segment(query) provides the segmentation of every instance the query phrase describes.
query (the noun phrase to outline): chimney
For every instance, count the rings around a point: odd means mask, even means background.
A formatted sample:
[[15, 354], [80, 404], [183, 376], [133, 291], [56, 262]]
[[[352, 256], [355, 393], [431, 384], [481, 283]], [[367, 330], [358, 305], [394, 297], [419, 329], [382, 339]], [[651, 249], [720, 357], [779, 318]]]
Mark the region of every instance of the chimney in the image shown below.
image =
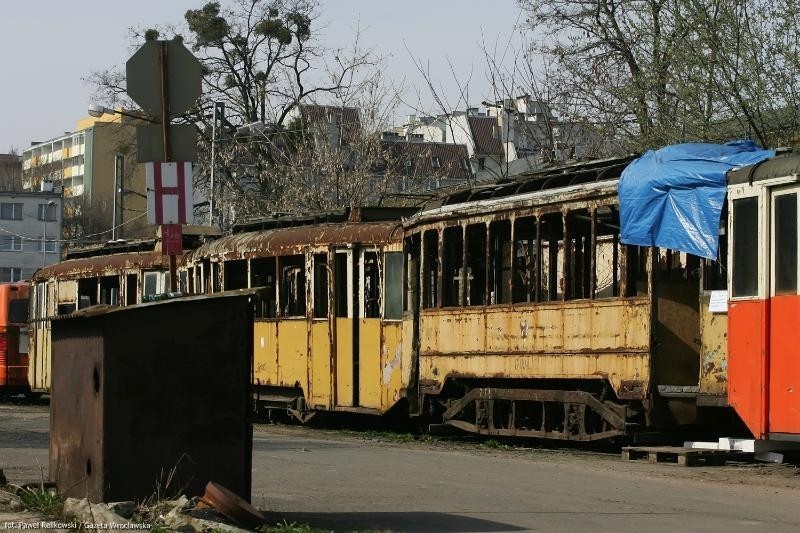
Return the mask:
[[51, 180], [47, 179], [43, 179], [40, 186], [40, 191], [43, 192], [53, 192], [53, 183]]

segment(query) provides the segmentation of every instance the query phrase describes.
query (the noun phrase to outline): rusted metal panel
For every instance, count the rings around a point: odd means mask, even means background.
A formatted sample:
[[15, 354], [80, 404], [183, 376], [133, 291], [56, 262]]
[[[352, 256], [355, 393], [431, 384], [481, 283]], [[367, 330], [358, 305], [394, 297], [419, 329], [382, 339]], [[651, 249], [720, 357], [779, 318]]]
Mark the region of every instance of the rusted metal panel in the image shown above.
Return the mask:
[[329, 340], [330, 330], [328, 321], [314, 321], [311, 325], [311, 348], [310, 352], [311, 372], [311, 388], [307, 396], [307, 400], [311, 407], [322, 409], [328, 409], [332, 406], [331, 401], [331, 393], [330, 344]]
[[728, 322], [727, 313], [711, 313], [708, 309], [710, 298], [710, 292], [704, 292], [700, 298], [701, 358], [699, 384], [699, 394], [726, 397], [728, 386], [728, 346], [727, 342]]
[[127, 253], [68, 260], [37, 270], [32, 277], [33, 282], [44, 281], [54, 278], [64, 279], [73, 278], [96, 277], [107, 273], [118, 273], [129, 270], [148, 269], [169, 269], [169, 257], [153, 252], [142, 252], [138, 253]]
[[278, 385], [277, 335], [277, 323], [273, 320], [268, 321], [262, 320], [257, 320], [254, 325], [254, 379], [256, 385]]
[[353, 406], [353, 320], [352, 318], [335, 318], [336, 336], [336, 406]]
[[634, 380], [649, 384], [650, 304], [647, 298], [548, 303], [543, 305], [482, 307], [423, 311], [420, 320], [420, 379], [442, 382], [447, 375], [489, 378], [501, 377], [516, 378], [604, 378], [609, 380], [616, 391], [621, 392], [623, 380]]
[[211, 257], [226, 259], [243, 259], [273, 255], [300, 253], [307, 248], [323, 247], [355, 243], [372, 244], [382, 244], [390, 242], [402, 242], [402, 228], [399, 223], [354, 223], [350, 224], [324, 224], [236, 234], [205, 244], [188, 255], [189, 262]]
[[381, 360], [381, 320], [377, 318], [361, 318], [359, 326], [359, 406], [377, 409], [381, 408], [382, 373]]
[[383, 411], [388, 410], [400, 400], [402, 389], [408, 385], [408, 381], [402, 381], [405, 374], [403, 370], [403, 357], [404, 345], [402, 339], [402, 324], [398, 322], [383, 322], [383, 335], [381, 351], [381, 407]]
[[423, 211], [411, 217], [404, 222], [404, 227], [408, 229], [453, 218], [461, 222], [475, 223], [481, 220], [489, 221], [494, 214], [513, 212], [518, 216], [527, 216], [540, 212], [551, 212], [560, 210], [563, 203], [569, 202], [571, 208], [583, 208], [616, 201], [616, 188], [618, 180], [582, 184], [566, 187], [556, 190], [548, 190], [519, 194], [513, 196], [446, 205], [438, 208]]
[[278, 384], [287, 387], [299, 387], [308, 392], [308, 348], [307, 321], [303, 319], [293, 319], [291, 320], [281, 320], [277, 321], [278, 373]]
[[160, 490], [161, 495], [183, 494], [200, 496], [207, 481], [215, 480], [249, 500], [251, 481], [252, 432], [249, 423], [253, 296], [240, 294], [181, 299], [103, 311], [92, 310], [53, 322], [53, 385], [51, 394], [50, 471], [61, 494], [100, 501], [143, 500]]

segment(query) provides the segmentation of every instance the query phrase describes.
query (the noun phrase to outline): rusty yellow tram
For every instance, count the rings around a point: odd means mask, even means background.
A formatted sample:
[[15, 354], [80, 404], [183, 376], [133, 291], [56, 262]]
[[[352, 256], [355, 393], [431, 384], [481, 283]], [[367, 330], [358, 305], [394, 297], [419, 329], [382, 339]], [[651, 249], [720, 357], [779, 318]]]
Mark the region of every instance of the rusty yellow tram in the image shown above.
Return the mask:
[[602, 161], [540, 173], [522, 181], [491, 185], [453, 194], [404, 221], [408, 276], [411, 295], [404, 331], [412, 331], [419, 414], [436, 423], [482, 434], [581, 440], [607, 439], [642, 429], [695, 423], [699, 405], [725, 405], [725, 377], [715, 365], [700, 367], [703, 357], [723, 358], [725, 327], [720, 316], [714, 323], [701, 321], [701, 302], [709, 300], [705, 290], [724, 279], [718, 266], [680, 252], [621, 245], [616, 185], [628, 159]]
[[51, 325], [54, 318], [96, 305], [136, 305], [157, 294], [167, 292], [169, 285], [168, 258], [155, 249], [155, 241], [143, 241], [134, 243], [86, 249], [67, 260], [38, 270], [32, 278], [29, 296], [29, 358], [28, 379], [33, 393], [49, 393], [51, 384]]
[[254, 325], [253, 386], [256, 407], [262, 412], [287, 411], [303, 422], [319, 411], [345, 411], [374, 414], [384, 414], [406, 397], [411, 365], [409, 350], [403, 350], [403, 241], [399, 215], [408, 210], [363, 210], [351, 211], [345, 221], [264, 221], [242, 226], [234, 234], [203, 245], [187, 255], [180, 273], [190, 293], [205, 293], [259, 287], [261, 296]]

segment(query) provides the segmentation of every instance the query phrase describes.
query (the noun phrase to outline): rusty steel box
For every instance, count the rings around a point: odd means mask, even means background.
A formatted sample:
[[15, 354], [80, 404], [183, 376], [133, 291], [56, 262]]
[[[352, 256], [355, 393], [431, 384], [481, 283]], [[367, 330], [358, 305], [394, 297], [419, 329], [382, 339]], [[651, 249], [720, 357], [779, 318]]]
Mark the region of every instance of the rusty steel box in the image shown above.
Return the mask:
[[49, 473], [62, 495], [101, 501], [144, 500], [154, 496], [201, 495], [207, 482], [214, 481], [250, 501], [252, 436], [249, 414], [254, 295], [241, 293], [182, 298], [124, 308], [89, 308], [52, 323], [52, 375]]

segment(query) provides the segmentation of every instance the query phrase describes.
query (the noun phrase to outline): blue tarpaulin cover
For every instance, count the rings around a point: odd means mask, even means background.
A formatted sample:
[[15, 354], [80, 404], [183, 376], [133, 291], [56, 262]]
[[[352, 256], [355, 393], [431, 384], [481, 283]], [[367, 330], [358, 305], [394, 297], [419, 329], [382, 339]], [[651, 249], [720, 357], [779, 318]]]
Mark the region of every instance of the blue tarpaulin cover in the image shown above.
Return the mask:
[[733, 168], [749, 165], [774, 156], [775, 151], [762, 149], [751, 141], [734, 141], [726, 144], [694, 143], [673, 145], [647, 152], [627, 166], [621, 176], [618, 188], [620, 205], [621, 241], [627, 244], [664, 247], [713, 259], [717, 259], [720, 220], [726, 189], [726, 172]]

